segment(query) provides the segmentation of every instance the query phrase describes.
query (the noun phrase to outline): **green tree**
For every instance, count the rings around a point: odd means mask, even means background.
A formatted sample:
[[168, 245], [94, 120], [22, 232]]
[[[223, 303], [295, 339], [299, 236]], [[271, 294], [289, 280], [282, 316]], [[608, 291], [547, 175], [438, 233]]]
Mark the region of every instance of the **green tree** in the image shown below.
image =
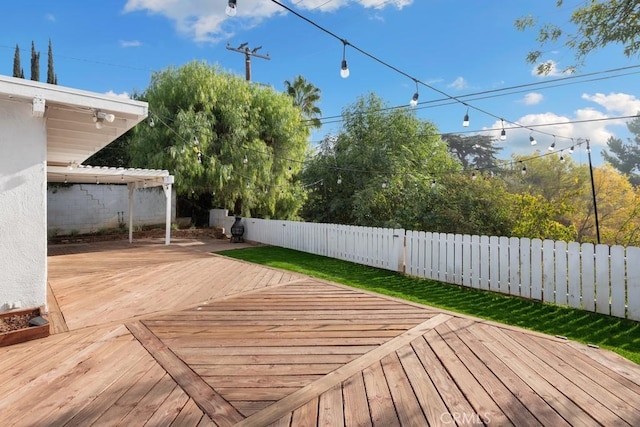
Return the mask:
[[[574, 33], [565, 31], [566, 23], [560, 25], [547, 22], [541, 23], [534, 17], [530, 15], [517, 19], [515, 23], [517, 29], [524, 30], [530, 28], [538, 28], [537, 40], [541, 48], [551, 44], [560, 43], [574, 51], [575, 64], [570, 69], [583, 64], [587, 56], [592, 52], [608, 45], [618, 43], [623, 45], [624, 54], [629, 57], [637, 55], [640, 50], [640, 0], [587, 0], [574, 10], [569, 21], [577, 27]], [[530, 63], [535, 64], [539, 62], [543, 53], [542, 49], [529, 52], [526, 59]], [[538, 73], [545, 74], [551, 71], [551, 62], [546, 62], [538, 66]], [[560, 8], [564, 6], [564, 0], [557, 0], [556, 5]]]
[[434, 176], [439, 176], [458, 167], [448, 153], [433, 124], [416, 118], [414, 112], [408, 109], [387, 109], [383, 101], [373, 93], [359, 99], [343, 111], [344, 124], [338, 136], [325, 138], [316, 154], [309, 159], [303, 178], [311, 190], [303, 214], [306, 220], [370, 226], [409, 226], [415, 222], [416, 196], [429, 188]]
[[304, 189], [296, 178], [308, 148], [308, 129], [303, 122], [298, 110], [286, 94], [278, 93], [271, 88], [251, 84], [243, 79], [202, 62], [192, 62], [178, 68], [171, 67], [153, 74], [150, 85], [141, 96], [149, 105], [155, 126], [144, 125], [134, 128], [129, 146], [132, 166], [167, 169], [176, 177], [175, 189], [180, 195], [211, 198], [212, 207], [227, 208], [238, 215], [286, 218], [293, 218], [304, 201]]
[[14, 55], [13, 66], [13, 77], [22, 78], [24, 78], [24, 72], [21, 66], [20, 54], [20, 50], [18, 44], [16, 44]]
[[48, 56], [47, 79], [47, 83], [53, 84], [57, 85], [57, 76], [55, 73], [54, 69], [54, 65], [52, 49], [52, 44], [51, 39], [49, 39], [48, 50]]
[[625, 144], [622, 139], [611, 137], [607, 140], [608, 152], [604, 149], [601, 153], [604, 159], [619, 171], [627, 176], [633, 185], [640, 185], [640, 117], [637, 117], [627, 123], [628, 130], [634, 135], [634, 139], [628, 138]]
[[321, 115], [321, 110], [317, 105], [320, 100], [321, 90], [309, 82], [303, 77], [303, 76], [299, 75], [291, 82], [285, 79], [285, 89], [287, 94], [292, 97], [294, 105], [295, 105], [301, 109], [304, 119], [308, 121], [310, 127], [317, 128], [321, 128], [321, 122], [319, 118]]
[[31, 80], [35, 81], [39, 81], [40, 75], [39, 71], [39, 67], [40, 53], [36, 52], [34, 43], [32, 40], [31, 55]]
[[455, 134], [446, 134], [441, 137], [447, 143], [449, 152], [460, 161], [464, 169], [475, 168], [481, 170], [496, 168], [496, 156], [502, 148], [494, 145], [495, 139], [488, 135], [478, 135], [466, 136]]

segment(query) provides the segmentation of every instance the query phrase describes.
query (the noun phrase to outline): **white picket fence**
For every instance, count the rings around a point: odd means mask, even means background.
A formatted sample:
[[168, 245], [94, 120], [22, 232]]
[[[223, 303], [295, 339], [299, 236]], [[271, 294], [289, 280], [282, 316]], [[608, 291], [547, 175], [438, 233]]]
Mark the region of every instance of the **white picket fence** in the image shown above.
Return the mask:
[[640, 248], [533, 239], [445, 234], [378, 228], [245, 218], [245, 239], [404, 273], [410, 275], [468, 287], [492, 291], [582, 309], [589, 311], [640, 321]]

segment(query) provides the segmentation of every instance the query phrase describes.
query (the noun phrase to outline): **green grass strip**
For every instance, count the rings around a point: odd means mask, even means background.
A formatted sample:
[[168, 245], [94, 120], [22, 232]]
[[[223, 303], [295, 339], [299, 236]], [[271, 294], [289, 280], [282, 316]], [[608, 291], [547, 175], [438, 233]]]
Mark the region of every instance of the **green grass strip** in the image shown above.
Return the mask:
[[640, 365], [640, 323], [628, 320], [570, 308], [541, 303], [520, 298], [447, 284], [431, 280], [412, 277], [393, 272], [335, 259], [277, 247], [266, 246], [220, 252], [221, 255], [308, 275], [314, 277], [419, 303], [552, 335], [560, 335], [585, 344], [594, 344], [613, 351]]

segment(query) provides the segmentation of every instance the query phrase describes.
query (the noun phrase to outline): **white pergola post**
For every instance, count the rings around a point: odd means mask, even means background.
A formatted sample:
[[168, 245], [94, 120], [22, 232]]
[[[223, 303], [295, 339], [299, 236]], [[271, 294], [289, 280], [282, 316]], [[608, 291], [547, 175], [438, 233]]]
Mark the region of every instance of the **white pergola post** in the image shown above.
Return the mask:
[[136, 187], [132, 182], [127, 184], [129, 195], [129, 243], [133, 243], [133, 225], [134, 211], [133, 213], [134, 207], [134, 191]]
[[172, 185], [174, 181], [174, 177], [171, 175], [164, 178], [163, 190], [165, 194], [166, 202], [166, 213], [165, 236], [165, 245], [170, 245], [171, 220], [171, 199]]

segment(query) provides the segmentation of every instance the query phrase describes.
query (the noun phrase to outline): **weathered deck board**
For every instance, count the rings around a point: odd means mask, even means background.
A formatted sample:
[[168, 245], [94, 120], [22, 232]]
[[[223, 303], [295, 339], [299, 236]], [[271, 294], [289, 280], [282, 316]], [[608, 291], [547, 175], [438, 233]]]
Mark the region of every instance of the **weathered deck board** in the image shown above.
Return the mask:
[[356, 425], [498, 425], [640, 425], [640, 368], [614, 354], [540, 334], [478, 320], [318, 280], [213, 255], [217, 242], [185, 241], [176, 245], [104, 243], [50, 249], [50, 302], [53, 336], [0, 349], [0, 424], [9, 426], [162, 425], [207, 427], [219, 425], [282, 426], [312, 425], [333, 426]]

